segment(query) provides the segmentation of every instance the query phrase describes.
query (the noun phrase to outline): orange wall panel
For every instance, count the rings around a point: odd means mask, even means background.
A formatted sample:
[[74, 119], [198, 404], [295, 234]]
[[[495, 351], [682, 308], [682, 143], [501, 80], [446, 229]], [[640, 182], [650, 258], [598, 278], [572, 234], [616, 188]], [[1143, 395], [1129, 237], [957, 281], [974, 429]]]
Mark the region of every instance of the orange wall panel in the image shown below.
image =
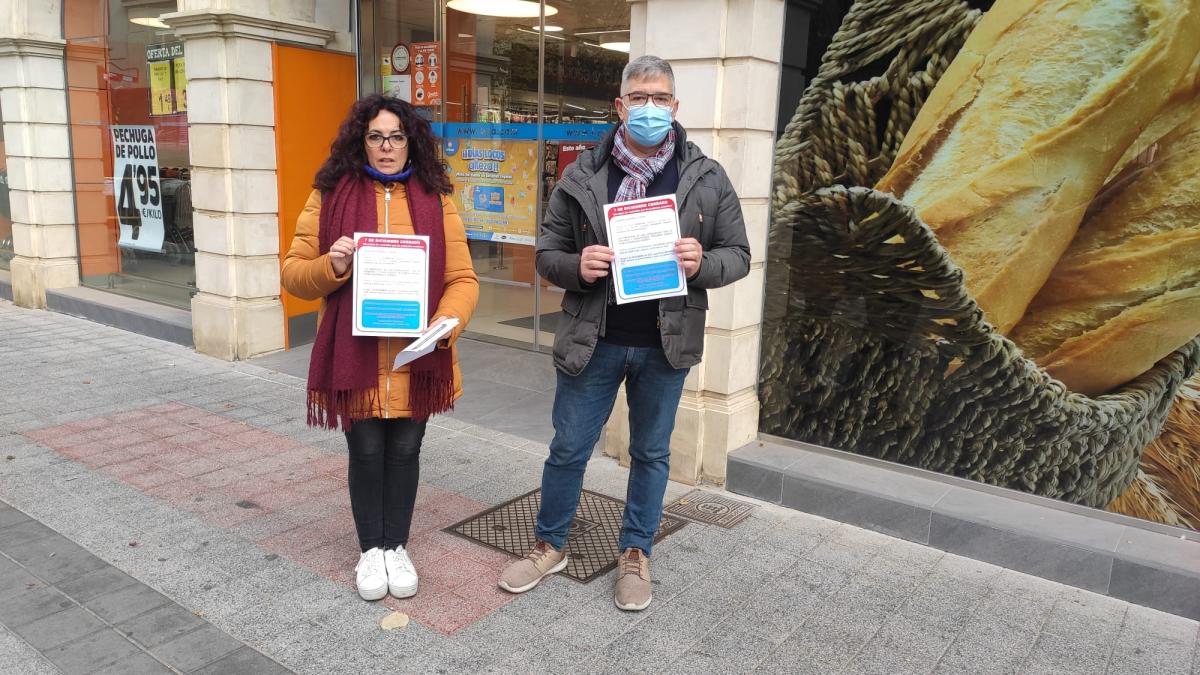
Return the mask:
[[105, 194], [103, 186], [79, 184], [76, 190], [79, 246], [81, 253], [81, 275], [86, 276], [94, 276], [112, 273], [119, 271], [119, 252], [116, 245], [117, 239], [117, 225], [111, 203], [111, 197]]
[[[446, 84], [443, 93], [443, 99], [446, 103], [445, 110], [445, 121], [450, 122], [475, 122], [472, 116], [476, 87], [476, 54], [474, 49], [463, 51], [455, 51], [451, 48], [447, 58], [448, 63], [445, 73]], [[465, 12], [447, 11], [447, 35], [467, 34], [476, 35], [478, 29], [476, 16]]]
[[94, 0], [65, 0], [63, 9], [64, 37], [70, 39], [107, 35], [107, 3]]
[[105, 159], [105, 135], [101, 127], [90, 125], [71, 125], [72, 150], [74, 157], [79, 159], [100, 160]]
[[107, 149], [109, 139], [105, 129], [111, 122], [108, 82], [103, 79], [108, 52], [106, 3], [93, 0], [65, 0], [64, 5], [65, 56], [71, 124], [76, 211], [81, 274], [85, 276], [96, 276], [119, 272], [121, 263], [117, 242], [117, 229], [114, 204], [111, 195], [105, 194], [105, 184], [112, 171], [112, 159]]
[[[277, 171], [280, 203], [280, 261], [290, 247], [298, 217], [311, 191], [316, 171], [328, 156], [329, 148], [338, 128], [357, 96], [357, 79], [355, 59], [352, 55], [320, 51], [276, 44], [273, 49], [275, 85]], [[319, 302], [297, 299], [281, 289], [281, 297], [287, 318], [317, 311]]]
[[100, 123], [104, 120], [107, 114], [105, 103], [99, 91], [94, 90], [71, 88], [68, 93], [72, 118], [78, 123], [87, 124], [96, 124], [98, 129]]

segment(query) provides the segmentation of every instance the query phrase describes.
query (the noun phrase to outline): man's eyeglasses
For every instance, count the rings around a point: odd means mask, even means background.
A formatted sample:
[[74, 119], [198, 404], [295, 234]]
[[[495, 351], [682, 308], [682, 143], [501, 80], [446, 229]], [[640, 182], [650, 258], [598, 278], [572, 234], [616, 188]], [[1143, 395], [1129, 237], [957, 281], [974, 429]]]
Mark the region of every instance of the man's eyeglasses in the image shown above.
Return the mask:
[[674, 99], [673, 94], [667, 93], [659, 93], [649, 94], [645, 92], [635, 91], [623, 95], [622, 97], [630, 108], [641, 108], [651, 101], [656, 107], [663, 108], [670, 108]]
[[375, 132], [367, 134], [365, 138], [366, 145], [371, 148], [380, 148], [386, 140], [392, 148], [401, 149], [407, 147], [408, 138], [405, 134], [397, 133], [386, 136]]

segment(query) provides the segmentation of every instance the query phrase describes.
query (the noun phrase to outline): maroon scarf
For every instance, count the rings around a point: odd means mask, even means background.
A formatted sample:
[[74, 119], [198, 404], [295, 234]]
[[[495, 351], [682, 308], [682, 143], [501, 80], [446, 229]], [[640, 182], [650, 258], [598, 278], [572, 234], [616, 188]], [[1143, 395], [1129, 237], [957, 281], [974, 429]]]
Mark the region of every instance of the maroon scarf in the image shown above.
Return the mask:
[[[370, 416], [379, 405], [381, 393], [378, 386], [379, 338], [352, 335], [353, 284], [348, 282], [326, 297], [325, 309], [312, 350], [307, 387], [308, 425], [348, 431], [354, 420]], [[343, 176], [331, 194], [324, 195], [320, 217], [319, 252], [324, 255], [341, 236], [353, 237], [355, 232], [379, 233], [376, 197], [373, 181], [361, 174]], [[429, 320], [433, 317], [443, 295], [446, 251], [443, 216], [439, 195], [429, 192], [418, 178], [406, 181], [408, 206], [416, 234], [429, 237]], [[450, 410], [453, 404], [453, 364], [450, 349], [435, 349], [432, 353], [410, 363], [409, 402], [413, 417], [420, 420]]]

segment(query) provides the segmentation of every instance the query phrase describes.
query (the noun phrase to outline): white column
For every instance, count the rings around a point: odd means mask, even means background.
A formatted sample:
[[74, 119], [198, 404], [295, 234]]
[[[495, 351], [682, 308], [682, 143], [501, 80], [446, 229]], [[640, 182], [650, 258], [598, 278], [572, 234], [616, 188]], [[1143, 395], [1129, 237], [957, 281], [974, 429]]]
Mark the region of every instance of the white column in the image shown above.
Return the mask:
[[180, 0], [181, 11], [161, 16], [185, 42], [196, 257], [197, 294], [192, 299], [193, 340], [198, 351], [227, 359], [243, 359], [284, 348], [284, 314], [279, 295], [279, 202], [276, 173], [275, 114], [271, 43], [277, 40], [325, 47], [338, 31], [315, 23], [316, 0]]
[[15, 257], [10, 261], [14, 301], [25, 307], [44, 307], [46, 289], [78, 285], [79, 277], [65, 80], [63, 61], [65, 43], [61, 35], [61, 5], [59, 0], [0, 0], [0, 43], [0, 104], [3, 110]]
[[[671, 479], [686, 482], [724, 482], [727, 453], [754, 439], [758, 425], [757, 382], [765, 252], [785, 5], [784, 0], [631, 0], [631, 58], [649, 53], [671, 61], [676, 80], [676, 94], [680, 101], [679, 122], [688, 131], [688, 138], [725, 168], [739, 196], [753, 253], [749, 277], [728, 287], [709, 292], [710, 307], [706, 327], [704, 360], [687, 378], [671, 445]], [[627, 463], [627, 410], [622, 396], [605, 436], [605, 452]]]

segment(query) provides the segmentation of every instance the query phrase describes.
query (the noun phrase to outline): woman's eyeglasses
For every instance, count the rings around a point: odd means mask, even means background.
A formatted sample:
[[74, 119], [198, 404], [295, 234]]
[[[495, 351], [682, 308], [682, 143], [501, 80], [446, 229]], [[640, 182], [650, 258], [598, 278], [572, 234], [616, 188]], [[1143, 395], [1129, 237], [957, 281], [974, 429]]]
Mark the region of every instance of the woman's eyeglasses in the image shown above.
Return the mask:
[[381, 148], [386, 140], [392, 148], [401, 149], [407, 147], [408, 138], [405, 134], [399, 133], [392, 134], [388, 136], [378, 133], [373, 132], [367, 134], [365, 138], [366, 145], [371, 148]]

